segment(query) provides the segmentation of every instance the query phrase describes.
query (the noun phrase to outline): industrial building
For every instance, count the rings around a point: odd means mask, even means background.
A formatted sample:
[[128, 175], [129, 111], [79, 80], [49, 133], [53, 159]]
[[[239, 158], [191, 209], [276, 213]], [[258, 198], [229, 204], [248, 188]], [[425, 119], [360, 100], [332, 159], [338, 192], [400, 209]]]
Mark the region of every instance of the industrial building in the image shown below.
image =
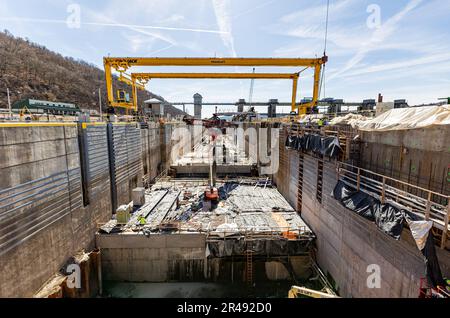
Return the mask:
[[30, 99], [26, 99], [15, 102], [12, 106], [12, 110], [15, 112], [28, 111], [29, 113], [42, 114], [62, 115], [75, 116], [81, 113], [80, 109], [77, 105], [69, 103], [54, 102]]

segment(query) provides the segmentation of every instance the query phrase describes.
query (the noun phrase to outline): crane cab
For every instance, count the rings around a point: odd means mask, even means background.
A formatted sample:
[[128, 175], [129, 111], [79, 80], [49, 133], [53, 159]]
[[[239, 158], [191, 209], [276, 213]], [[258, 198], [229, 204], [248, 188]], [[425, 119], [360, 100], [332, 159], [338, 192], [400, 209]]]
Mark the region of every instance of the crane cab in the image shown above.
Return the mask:
[[117, 101], [120, 103], [129, 103], [130, 101], [130, 95], [124, 90], [117, 90]]

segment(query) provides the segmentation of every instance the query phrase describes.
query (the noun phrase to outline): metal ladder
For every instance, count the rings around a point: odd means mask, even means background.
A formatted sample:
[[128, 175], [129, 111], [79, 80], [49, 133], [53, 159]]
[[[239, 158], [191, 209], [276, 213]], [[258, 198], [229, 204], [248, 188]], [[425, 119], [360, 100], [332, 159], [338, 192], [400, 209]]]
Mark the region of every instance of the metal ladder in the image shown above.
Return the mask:
[[297, 203], [297, 212], [300, 213], [302, 212], [303, 184], [304, 163], [304, 157], [303, 153], [299, 153], [299, 158], [298, 177], [298, 184]]
[[246, 236], [246, 282], [250, 287], [253, 283], [253, 238], [252, 233], [248, 233]]
[[323, 171], [324, 163], [322, 158], [318, 160], [317, 181], [317, 186], [316, 197], [319, 203], [322, 203], [322, 199], [323, 181]]

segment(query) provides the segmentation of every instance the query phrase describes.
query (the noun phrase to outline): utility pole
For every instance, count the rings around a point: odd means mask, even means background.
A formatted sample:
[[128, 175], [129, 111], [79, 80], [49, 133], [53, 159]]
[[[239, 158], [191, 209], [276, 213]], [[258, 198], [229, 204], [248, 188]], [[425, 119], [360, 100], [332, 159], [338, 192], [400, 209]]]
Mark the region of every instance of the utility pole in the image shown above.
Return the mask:
[[100, 116], [100, 120], [103, 121], [102, 106], [101, 90], [101, 89], [100, 87], [98, 91], [99, 97], [99, 104]]
[[12, 110], [11, 106], [10, 93], [9, 88], [7, 88], [7, 96], [8, 102], [9, 116], [11, 120], [12, 118]]

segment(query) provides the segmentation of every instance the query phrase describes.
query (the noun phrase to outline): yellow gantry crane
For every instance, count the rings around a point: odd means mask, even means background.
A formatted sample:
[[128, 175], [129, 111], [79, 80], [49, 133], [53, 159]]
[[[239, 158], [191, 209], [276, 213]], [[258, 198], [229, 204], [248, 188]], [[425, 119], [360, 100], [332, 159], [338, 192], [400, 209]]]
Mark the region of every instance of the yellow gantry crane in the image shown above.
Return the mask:
[[[291, 79], [293, 83], [292, 92], [292, 110], [298, 113], [299, 115], [306, 114], [308, 109], [316, 106], [319, 98], [320, 82], [322, 67], [328, 60], [327, 55], [320, 58], [222, 58], [121, 58], [105, 57], [104, 62], [107, 90], [108, 102], [111, 107], [120, 107], [137, 111], [137, 89], [142, 89], [149, 80], [157, 78], [196, 78], [219, 79]], [[276, 73], [135, 73], [130, 75], [123, 75], [131, 68], [141, 66], [219, 66], [226, 66], [281, 67], [303, 67], [305, 69], [310, 68], [314, 68], [314, 79], [313, 98], [311, 102], [299, 105], [297, 103], [297, 91], [300, 72], [292, 74]], [[113, 69], [120, 74], [119, 79], [132, 86], [132, 102], [114, 99], [112, 72]]]

